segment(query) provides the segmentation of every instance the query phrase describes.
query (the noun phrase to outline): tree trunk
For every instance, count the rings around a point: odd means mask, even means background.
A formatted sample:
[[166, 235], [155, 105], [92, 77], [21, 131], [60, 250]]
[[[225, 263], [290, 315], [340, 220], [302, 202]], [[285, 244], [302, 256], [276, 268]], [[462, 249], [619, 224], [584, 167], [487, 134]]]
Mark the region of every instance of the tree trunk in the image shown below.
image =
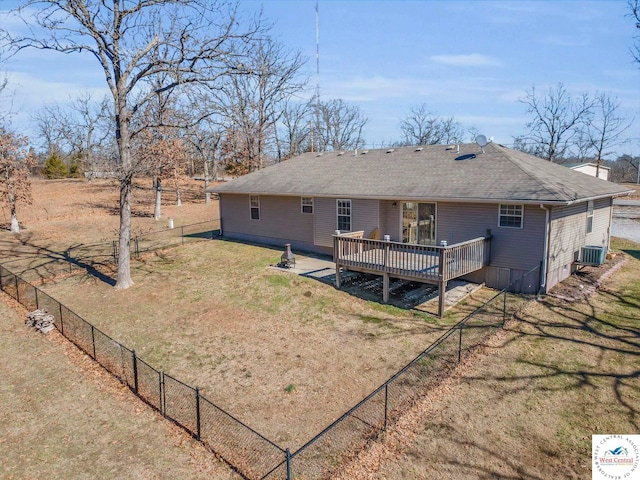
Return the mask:
[[128, 128], [128, 112], [125, 104], [122, 100], [125, 96], [121, 94], [117, 102], [118, 108], [118, 113], [115, 118], [116, 126], [116, 135], [121, 165], [120, 194], [120, 212], [118, 263], [117, 279], [115, 289], [126, 289], [133, 285], [130, 268], [131, 213], [131, 204], [133, 173], [133, 168], [130, 147], [130, 134]]
[[9, 204], [11, 216], [11, 233], [20, 233], [20, 228], [19, 223], [17, 217], [16, 208], [16, 204], [14, 195], [10, 193], [9, 196]]
[[162, 186], [162, 181], [160, 177], [155, 177], [154, 179], [155, 197], [154, 218], [157, 222], [161, 217], [161, 208]]
[[210, 192], [207, 192], [208, 187], [210, 182], [209, 178], [209, 163], [207, 159], [205, 158], [203, 163], [204, 171], [204, 177], [205, 199], [205, 203], [210, 205], [211, 201], [211, 196]]
[[125, 289], [130, 287], [133, 283], [130, 271], [130, 250], [131, 228], [131, 203], [132, 179], [128, 174], [120, 181], [120, 225], [118, 267], [117, 278], [115, 289]]

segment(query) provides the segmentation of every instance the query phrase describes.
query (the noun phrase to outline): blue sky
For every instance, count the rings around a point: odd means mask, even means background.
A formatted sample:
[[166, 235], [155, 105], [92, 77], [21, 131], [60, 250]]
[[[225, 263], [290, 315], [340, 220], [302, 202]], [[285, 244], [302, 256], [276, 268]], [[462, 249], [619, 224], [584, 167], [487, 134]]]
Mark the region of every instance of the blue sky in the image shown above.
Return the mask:
[[[627, 0], [587, 1], [435, 1], [353, 1], [319, 0], [320, 38], [320, 91], [323, 99], [339, 98], [356, 105], [369, 120], [364, 135], [369, 146], [377, 146], [400, 139], [399, 122], [410, 113], [411, 107], [425, 103], [432, 112], [447, 117], [452, 116], [466, 128], [473, 127], [500, 143], [511, 145], [513, 137], [524, 133], [527, 116], [524, 105], [518, 102], [533, 85], [541, 92], [562, 82], [571, 94], [607, 92], [621, 103], [619, 114], [634, 122], [627, 132], [629, 142], [619, 153], [640, 153], [640, 70], [630, 54], [636, 29], [628, 14]], [[67, 56], [50, 52], [26, 51], [4, 65], [15, 94], [14, 107], [19, 113], [13, 121], [16, 126], [27, 128], [28, 112], [36, 109], [45, 101], [63, 101], [78, 91], [106, 92], [103, 75], [94, 59], [77, 55]], [[241, 9], [249, 13], [263, 7], [264, 16], [273, 23], [273, 32], [289, 49], [300, 50], [308, 59], [306, 69], [315, 87], [315, 0], [240, 0]], [[13, 2], [2, 0], [0, 8]]]

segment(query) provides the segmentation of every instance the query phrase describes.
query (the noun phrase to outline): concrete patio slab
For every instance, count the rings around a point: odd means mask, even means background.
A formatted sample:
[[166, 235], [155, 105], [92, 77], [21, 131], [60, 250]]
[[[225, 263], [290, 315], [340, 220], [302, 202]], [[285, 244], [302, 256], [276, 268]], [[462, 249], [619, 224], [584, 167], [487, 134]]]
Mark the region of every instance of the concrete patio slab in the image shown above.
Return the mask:
[[[389, 304], [408, 309], [415, 308], [437, 314], [438, 294], [438, 289], [436, 285], [428, 284], [397, 279], [391, 279]], [[312, 278], [331, 285], [335, 285], [336, 272], [334, 263], [330, 257], [312, 256], [295, 254], [296, 263], [294, 268], [282, 268], [272, 264], [269, 268], [284, 272]], [[342, 278], [343, 289], [356, 296], [374, 301], [382, 301], [383, 280], [381, 276], [348, 271], [341, 274]], [[445, 298], [445, 309], [451, 308], [472, 293], [482, 287], [482, 285], [460, 280], [453, 280], [448, 282]]]

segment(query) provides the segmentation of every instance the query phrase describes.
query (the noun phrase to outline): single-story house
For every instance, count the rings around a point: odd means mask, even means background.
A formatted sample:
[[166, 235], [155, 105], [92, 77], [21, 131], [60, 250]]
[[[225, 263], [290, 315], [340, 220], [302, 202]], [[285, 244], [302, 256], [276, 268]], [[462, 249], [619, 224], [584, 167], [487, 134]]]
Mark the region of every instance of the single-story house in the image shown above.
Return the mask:
[[599, 178], [605, 180], [609, 179], [610, 168], [606, 166], [595, 163], [591, 163], [568, 164], [564, 165], [573, 170], [581, 172], [591, 176]]
[[[339, 267], [372, 272], [391, 277], [413, 278], [409, 271], [422, 272], [423, 280], [439, 283], [442, 292], [447, 280], [459, 276], [497, 288], [513, 285], [530, 271], [539, 267], [537, 273], [517, 289], [544, 292], [570, 275], [581, 261], [582, 247], [595, 246], [606, 251], [609, 246], [613, 197], [632, 193], [623, 187], [494, 143], [481, 147], [476, 144], [445, 145], [315, 153], [307, 153], [208, 189], [219, 194], [222, 233], [224, 237], [279, 246], [289, 243], [294, 250], [331, 254]], [[406, 251], [432, 259], [411, 267]], [[461, 258], [467, 259], [474, 256], [477, 261], [458, 269]], [[386, 264], [392, 257], [404, 264], [392, 266]], [[467, 249], [453, 252], [458, 244]]]

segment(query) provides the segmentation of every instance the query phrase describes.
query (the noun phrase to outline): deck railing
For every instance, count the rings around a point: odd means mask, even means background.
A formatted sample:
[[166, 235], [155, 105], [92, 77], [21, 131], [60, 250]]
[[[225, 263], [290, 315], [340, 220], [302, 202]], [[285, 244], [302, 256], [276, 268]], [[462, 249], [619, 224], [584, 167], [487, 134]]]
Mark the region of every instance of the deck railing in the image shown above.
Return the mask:
[[384, 273], [394, 276], [413, 278], [421, 280], [446, 281], [471, 273], [489, 264], [490, 258], [490, 242], [491, 236], [477, 238], [464, 242], [447, 246], [441, 246], [421, 245], [361, 238], [360, 231], [348, 234], [334, 235], [334, 260], [339, 266], [378, 273]]

